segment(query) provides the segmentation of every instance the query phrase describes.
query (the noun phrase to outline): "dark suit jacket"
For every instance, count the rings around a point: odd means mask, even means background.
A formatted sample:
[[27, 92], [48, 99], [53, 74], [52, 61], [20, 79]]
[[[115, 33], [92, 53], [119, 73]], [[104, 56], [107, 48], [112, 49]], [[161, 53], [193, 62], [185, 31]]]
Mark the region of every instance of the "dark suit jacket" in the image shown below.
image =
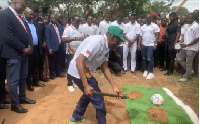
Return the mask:
[[[39, 50], [42, 51], [42, 30], [40, 26], [37, 22], [34, 21], [33, 23], [36, 29], [36, 31], [38, 38], [38, 42]], [[29, 34], [31, 38], [29, 39], [33, 40], [33, 39], [31, 33], [31, 31], [28, 25], [28, 24], [24, 18], [24, 20], [25, 26], [29, 29], [30, 33], [30, 34]], [[32, 49], [33, 50], [33, 45], [34, 47], [33, 42], [32, 40], [32, 42], [31, 47]], [[30, 52], [32, 53], [34, 51], [32, 51]]]
[[1, 47], [1, 57], [14, 59], [19, 58], [22, 56], [22, 51], [23, 49], [28, 47], [28, 45], [31, 45], [31, 39], [29, 38], [27, 33], [24, 28], [20, 22], [14, 14], [8, 7], [7, 9], [3, 10], [0, 14], [0, 33], [1, 39], [0, 43]]
[[[54, 51], [58, 51], [59, 47], [59, 40], [56, 32], [52, 24], [50, 24], [46, 26], [45, 29], [45, 36], [47, 47], [48, 50], [52, 49]], [[57, 26], [60, 34], [60, 39], [62, 36], [63, 32], [63, 28], [58, 24]]]

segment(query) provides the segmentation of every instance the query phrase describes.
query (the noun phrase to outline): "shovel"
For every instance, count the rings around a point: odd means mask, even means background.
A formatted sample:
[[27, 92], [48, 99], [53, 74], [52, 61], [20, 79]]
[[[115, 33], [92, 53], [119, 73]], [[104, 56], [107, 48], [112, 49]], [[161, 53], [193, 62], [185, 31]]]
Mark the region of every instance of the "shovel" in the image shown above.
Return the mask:
[[128, 96], [124, 96], [126, 95], [122, 96], [114, 94], [107, 93], [94, 91], [92, 92], [93, 96], [97, 96], [98, 95], [103, 96], [116, 97], [120, 97], [122, 99], [129, 99]]

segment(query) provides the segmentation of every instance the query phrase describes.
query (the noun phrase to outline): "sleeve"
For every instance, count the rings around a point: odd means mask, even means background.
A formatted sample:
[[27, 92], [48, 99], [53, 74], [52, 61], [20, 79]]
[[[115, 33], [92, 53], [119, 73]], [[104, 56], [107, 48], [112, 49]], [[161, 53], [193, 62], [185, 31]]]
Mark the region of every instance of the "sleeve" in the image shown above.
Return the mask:
[[100, 22], [98, 30], [98, 34], [100, 34], [101, 36], [102, 26], [102, 22]]
[[181, 26], [181, 35], [184, 35], [185, 29], [184, 25], [182, 28]]
[[100, 35], [98, 34], [99, 32], [99, 27], [97, 25], [96, 28], [95, 35]]
[[51, 46], [50, 35], [51, 32], [48, 26], [46, 26], [45, 29], [45, 36], [47, 48], [49, 50], [53, 48]]
[[100, 49], [99, 45], [101, 45], [99, 43], [101, 42], [96, 42], [94, 43], [93, 41], [93, 43], [86, 45], [86, 47], [81, 51], [81, 55], [82, 53], [90, 62], [94, 56], [99, 53]]
[[157, 33], [160, 32], [160, 27], [159, 29], [158, 25], [155, 24], [155, 31], [154, 29], [155, 32], [153, 33]]
[[68, 37], [70, 37], [70, 31], [68, 26], [64, 31], [62, 36], [63, 38]]
[[138, 31], [140, 36], [143, 36], [143, 33], [142, 26], [139, 31]]
[[140, 35], [140, 31], [141, 29], [140, 25], [139, 25], [136, 31], [136, 34], [139, 35]]
[[126, 26], [124, 23], [124, 29], [123, 27], [124, 32], [122, 33], [127, 34], [128, 32], [128, 23]]
[[194, 29], [193, 34], [194, 32], [194, 36], [195, 40], [197, 38], [199, 38], [199, 26], [198, 26]]
[[15, 36], [12, 30], [13, 26], [12, 28], [11, 20], [7, 18], [5, 14], [1, 14], [0, 17], [0, 30], [1, 28], [0, 33], [0, 35], [1, 39], [7, 43], [9, 45], [16, 49], [21, 51], [22, 50], [25, 48], [25, 45], [20, 42]]

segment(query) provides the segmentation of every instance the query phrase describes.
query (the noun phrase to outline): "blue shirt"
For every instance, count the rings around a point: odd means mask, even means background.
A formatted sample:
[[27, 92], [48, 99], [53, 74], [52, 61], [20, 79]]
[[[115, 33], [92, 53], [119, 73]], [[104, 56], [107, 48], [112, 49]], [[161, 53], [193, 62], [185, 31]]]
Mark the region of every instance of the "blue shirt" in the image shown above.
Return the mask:
[[31, 31], [31, 34], [33, 39], [33, 43], [34, 45], [38, 45], [38, 38], [36, 28], [33, 22], [32, 21], [30, 22], [26, 20], [27, 23]]

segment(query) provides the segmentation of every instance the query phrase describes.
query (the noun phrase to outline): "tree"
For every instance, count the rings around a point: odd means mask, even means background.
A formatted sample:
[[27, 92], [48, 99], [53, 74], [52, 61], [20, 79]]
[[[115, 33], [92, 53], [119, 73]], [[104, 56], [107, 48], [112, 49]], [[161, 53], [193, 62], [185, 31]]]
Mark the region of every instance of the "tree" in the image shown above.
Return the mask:
[[[183, 7], [182, 7], [177, 11], [179, 16], [187, 16], [189, 14], [189, 10], [187, 8]], [[173, 9], [171, 10], [175, 10], [176, 7], [177, 9], [177, 6], [175, 6], [171, 8]]]
[[150, 8], [151, 6], [152, 11], [157, 13], [160, 14], [164, 13], [165, 14], [169, 13], [171, 10], [169, 6], [169, 4], [168, 6], [165, 2], [161, 1], [156, 1], [152, 3], [151, 2]]

